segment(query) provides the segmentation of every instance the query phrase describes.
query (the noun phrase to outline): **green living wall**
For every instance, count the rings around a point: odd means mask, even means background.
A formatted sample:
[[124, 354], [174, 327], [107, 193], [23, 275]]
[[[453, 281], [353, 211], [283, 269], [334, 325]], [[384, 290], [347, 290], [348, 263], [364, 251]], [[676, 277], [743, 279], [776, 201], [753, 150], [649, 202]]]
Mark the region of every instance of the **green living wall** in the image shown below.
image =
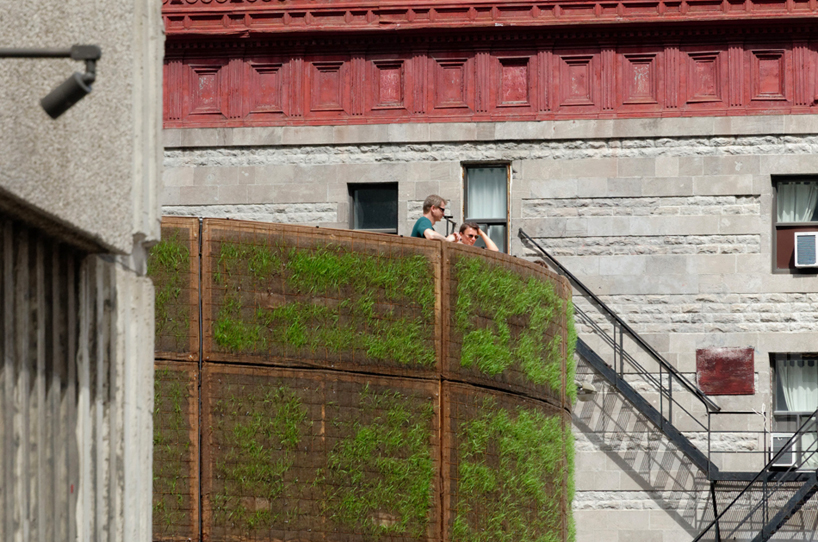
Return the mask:
[[[195, 385], [185, 388], [195, 411], [181, 410], [179, 375], [165, 368], [157, 371], [157, 402], [166, 414], [155, 421], [156, 453], [154, 534], [156, 539], [261, 540], [474, 540], [564, 541], [574, 538], [570, 515], [573, 468], [570, 407], [573, 396], [573, 330], [569, 289], [564, 282], [528, 262], [465, 247], [387, 236], [288, 226], [204, 220], [197, 247], [188, 246], [187, 264], [201, 252], [201, 306], [190, 302], [187, 315], [202, 315], [201, 353], [190, 351], [200, 361], [185, 365]], [[173, 315], [157, 304], [157, 317], [180, 319], [185, 297], [171, 270], [185, 270], [184, 243], [169, 235], [150, 257], [159, 297], [170, 299]], [[188, 450], [198, 459], [194, 474], [186, 475]], [[170, 337], [174, 324], [157, 324], [157, 330]], [[201, 523], [195, 510], [188, 510], [188, 501], [201, 505]], [[160, 362], [163, 366], [187, 363], [178, 359]], [[192, 528], [172, 530], [174, 521]]]
[[[213, 326], [214, 347], [234, 354], [249, 353], [312, 356], [319, 350], [333, 356], [343, 353], [357, 353], [361, 358], [376, 363], [395, 363], [399, 365], [429, 367], [435, 364], [433, 337], [434, 286], [428, 260], [421, 255], [371, 254], [355, 252], [342, 245], [317, 243], [309, 248], [296, 248], [273, 242], [258, 244], [225, 240], [220, 243], [213, 276], [214, 291], [221, 295]], [[260, 298], [258, 292], [269, 293]]]

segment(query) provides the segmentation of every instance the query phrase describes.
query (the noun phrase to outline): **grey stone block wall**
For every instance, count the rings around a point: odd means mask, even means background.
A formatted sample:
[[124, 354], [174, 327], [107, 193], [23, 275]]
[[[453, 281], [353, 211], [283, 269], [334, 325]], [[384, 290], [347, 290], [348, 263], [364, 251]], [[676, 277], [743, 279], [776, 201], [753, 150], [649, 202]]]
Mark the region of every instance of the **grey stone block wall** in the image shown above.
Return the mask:
[[[810, 117], [762, 117], [756, 118], [655, 119], [389, 126], [165, 131], [165, 213], [271, 220], [343, 228], [350, 227], [348, 183], [397, 182], [399, 187], [399, 234], [408, 235], [425, 196], [435, 192], [450, 200], [448, 207], [459, 223], [463, 213], [463, 163], [510, 163], [509, 228], [512, 254], [530, 259], [537, 256], [515, 236], [521, 227], [550, 251], [690, 379], [696, 381], [696, 349], [718, 346], [753, 347], [755, 354], [755, 395], [716, 397], [716, 401], [726, 409], [771, 412], [770, 352], [818, 352], [818, 276], [773, 273], [773, 175], [818, 174], [818, 124]], [[594, 401], [577, 405], [577, 493], [575, 505], [579, 541], [690, 540], [705, 516], [708, 488], [700, 473], [613, 393], [604, 392]], [[756, 468], [761, 456], [742, 456], [731, 451], [763, 451], [763, 418], [753, 414], [743, 419], [714, 421], [725, 433], [719, 435], [716, 460], [724, 470]], [[676, 420], [705, 449], [707, 444], [693, 425]], [[587, 325], [579, 332], [592, 343]]]

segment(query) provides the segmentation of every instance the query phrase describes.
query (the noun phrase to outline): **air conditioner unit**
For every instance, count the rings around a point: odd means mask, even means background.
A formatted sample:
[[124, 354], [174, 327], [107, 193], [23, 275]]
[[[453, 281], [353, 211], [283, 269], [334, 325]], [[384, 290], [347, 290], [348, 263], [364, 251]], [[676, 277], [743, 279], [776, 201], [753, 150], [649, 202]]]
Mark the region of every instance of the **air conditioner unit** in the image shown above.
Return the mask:
[[811, 268], [818, 267], [818, 252], [816, 249], [818, 246], [818, 232], [796, 232], [794, 236], [795, 267], [800, 268]]
[[[792, 433], [771, 433], [771, 454], [770, 459], [774, 458], [777, 453], [784, 447], [793, 435]], [[772, 465], [774, 467], [791, 467], [795, 464], [796, 456], [795, 442], [793, 442], [791, 446], [785, 452], [780, 455]]]

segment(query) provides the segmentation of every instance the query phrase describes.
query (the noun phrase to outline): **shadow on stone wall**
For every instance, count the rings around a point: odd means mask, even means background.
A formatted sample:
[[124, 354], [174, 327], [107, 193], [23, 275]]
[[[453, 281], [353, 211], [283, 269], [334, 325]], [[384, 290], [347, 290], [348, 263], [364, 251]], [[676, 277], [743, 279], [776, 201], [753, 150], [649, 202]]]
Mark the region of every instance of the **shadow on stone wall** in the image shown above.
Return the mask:
[[592, 383], [598, 392], [589, 400], [577, 403], [573, 415], [573, 423], [582, 433], [575, 438], [577, 455], [589, 452], [602, 452], [631, 480], [631, 485], [623, 478], [619, 488], [586, 490], [578, 485], [574, 506], [575, 510], [605, 509], [624, 510], [663, 510], [685, 531], [694, 536], [713, 519], [709, 493], [709, 483], [705, 475], [658, 429], [604, 379], [578, 357], [577, 380]]

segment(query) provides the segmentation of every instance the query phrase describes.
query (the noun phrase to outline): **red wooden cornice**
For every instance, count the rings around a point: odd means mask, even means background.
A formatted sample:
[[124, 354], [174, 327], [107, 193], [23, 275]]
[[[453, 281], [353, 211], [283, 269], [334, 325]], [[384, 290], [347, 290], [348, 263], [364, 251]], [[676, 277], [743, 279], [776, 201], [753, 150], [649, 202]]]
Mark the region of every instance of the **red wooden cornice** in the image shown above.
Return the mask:
[[163, 0], [163, 13], [167, 36], [203, 35], [246, 36], [288, 33], [353, 31], [358, 32], [410, 29], [477, 28], [504, 26], [527, 27], [558, 27], [584, 25], [679, 23], [714, 21], [718, 22], [772, 20], [777, 22], [818, 17], [818, 0], [552, 0], [537, 2], [511, 2], [499, 0], [440, 1], [410, 2], [406, 0], [382, 1], [348, 0], [307, 1], [303, 0]]
[[685, 25], [681, 28], [622, 30], [591, 28], [548, 30], [543, 29], [454, 32], [294, 35], [259, 38], [178, 38], [167, 41], [165, 60], [165, 126], [170, 128], [366, 124], [491, 121], [558, 120], [585, 118], [611, 118], [815, 114], [818, 110], [818, 19], [802, 25]]

